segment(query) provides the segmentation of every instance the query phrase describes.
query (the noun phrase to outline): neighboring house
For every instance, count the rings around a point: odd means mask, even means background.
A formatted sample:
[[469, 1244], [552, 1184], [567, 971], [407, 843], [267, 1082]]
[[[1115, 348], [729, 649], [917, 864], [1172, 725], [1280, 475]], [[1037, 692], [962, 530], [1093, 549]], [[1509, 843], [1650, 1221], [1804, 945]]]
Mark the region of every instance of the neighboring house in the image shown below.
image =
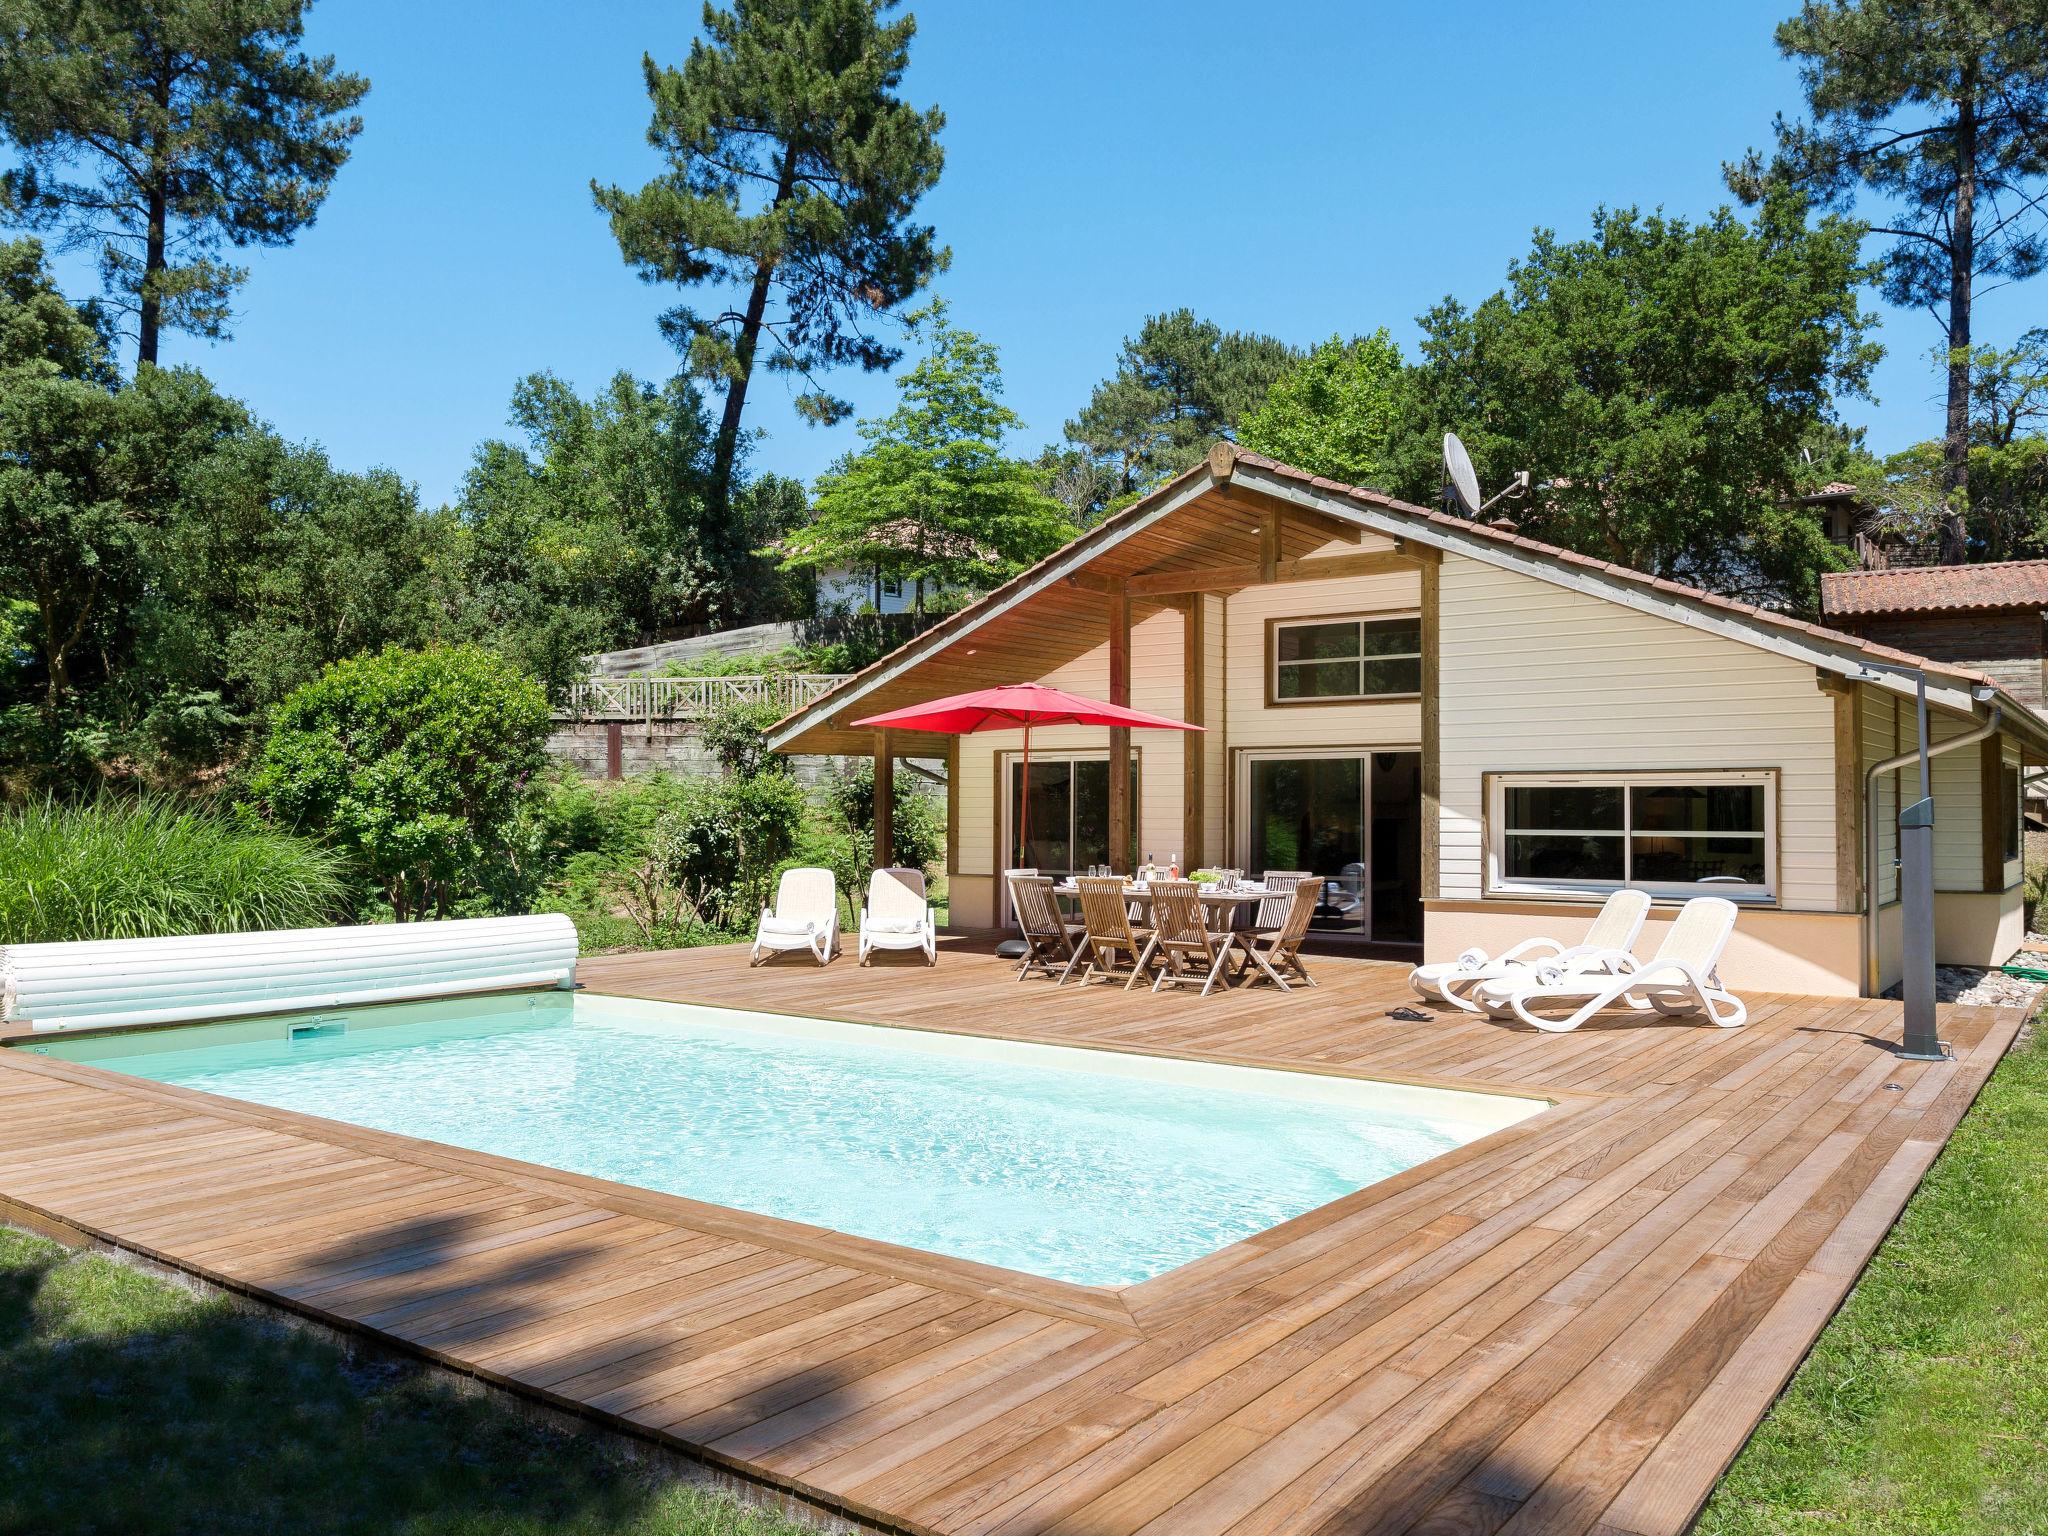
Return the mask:
[[2044, 662], [2048, 649], [2048, 559], [1993, 563], [1831, 573], [1821, 576], [1821, 617], [1832, 627], [1883, 644], [1986, 673], [2014, 695], [2039, 710], [2044, 700]]
[[868, 611], [884, 614], [901, 614], [935, 606], [951, 589], [929, 580], [921, 583], [900, 574], [902, 566], [921, 551], [926, 558], [934, 554], [995, 564], [995, 555], [968, 539], [923, 532], [908, 518], [875, 527], [867, 537], [871, 548], [884, 552], [864, 565], [841, 564], [820, 568], [817, 578], [817, 612], [821, 615], [846, 614]]
[[[1913, 740], [1913, 678], [1875, 666], [1925, 666], [1938, 739], [2000, 721], [1986, 740], [1935, 758], [1938, 956], [1947, 962], [1997, 964], [2021, 941], [2019, 814], [2022, 765], [2048, 760], [2048, 720], [1979, 668], [1916, 656], [1218, 446], [1209, 459], [794, 714], [770, 735], [778, 751], [949, 756], [948, 864], [953, 924], [973, 929], [1007, 921], [1000, 871], [1013, 864], [1021, 740], [1014, 731], [954, 738], [855, 731], [851, 720], [986, 684], [1036, 679], [1205, 725], [1204, 734], [1048, 728], [1033, 733], [1030, 865], [1065, 871], [1109, 858], [1310, 870], [1327, 885], [1317, 924], [1326, 934], [1436, 959], [1541, 933], [1575, 936], [1604, 892], [1629, 882], [1659, 897], [1644, 953], [1685, 896], [1726, 894], [1746, 908], [1721, 972], [1740, 989], [1847, 995], [1886, 986], [1899, 975], [1900, 915], [1894, 858], [1897, 776], [1880, 780], [1877, 916], [1864, 916], [1864, 772]], [[1862, 939], [1874, 921], [1878, 974], [1867, 975]]]

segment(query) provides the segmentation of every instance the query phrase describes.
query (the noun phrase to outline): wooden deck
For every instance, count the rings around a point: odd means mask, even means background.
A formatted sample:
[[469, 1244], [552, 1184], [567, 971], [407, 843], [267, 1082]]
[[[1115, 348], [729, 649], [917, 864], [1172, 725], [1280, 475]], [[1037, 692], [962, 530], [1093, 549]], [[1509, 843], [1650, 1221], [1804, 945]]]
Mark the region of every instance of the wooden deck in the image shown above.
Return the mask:
[[589, 960], [581, 973], [593, 990], [1537, 1093], [1557, 1108], [1154, 1281], [1116, 1293], [1046, 1282], [485, 1156], [207, 1097], [15, 1051], [0, 1052], [0, 1215], [91, 1235], [343, 1325], [366, 1327], [448, 1364], [690, 1448], [711, 1462], [889, 1527], [948, 1533], [1599, 1533], [1680, 1532], [1856, 1276], [2022, 1023], [2017, 1011], [1948, 1009], [1954, 1063], [1900, 1062], [1896, 1004], [1760, 997], [1743, 1031], [1629, 1022], [1555, 1037], [1453, 1013], [1416, 1025], [1384, 1016], [1404, 998], [1400, 968], [1358, 960], [1320, 960], [1316, 993], [1165, 997], [1011, 981], [1010, 968], [954, 942], [933, 972], [898, 958], [818, 969], [793, 958], [753, 972], [729, 949]]

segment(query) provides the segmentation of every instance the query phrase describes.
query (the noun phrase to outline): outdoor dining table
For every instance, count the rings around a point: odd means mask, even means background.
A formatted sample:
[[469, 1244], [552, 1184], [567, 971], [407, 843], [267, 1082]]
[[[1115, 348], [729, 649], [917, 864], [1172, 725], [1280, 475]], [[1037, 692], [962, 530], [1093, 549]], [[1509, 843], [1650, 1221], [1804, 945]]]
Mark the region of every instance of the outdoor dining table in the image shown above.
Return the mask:
[[[1226, 927], [1236, 928], [1248, 909], [1278, 893], [1267, 891], [1262, 884], [1242, 884], [1233, 890], [1225, 890], [1216, 885], [1198, 884], [1198, 897], [1208, 909], [1220, 909]], [[1153, 897], [1149, 884], [1142, 881], [1126, 881], [1123, 894], [1128, 902], [1149, 906]], [[1079, 897], [1078, 885], [1070, 878], [1055, 885], [1053, 894], [1064, 897]]]

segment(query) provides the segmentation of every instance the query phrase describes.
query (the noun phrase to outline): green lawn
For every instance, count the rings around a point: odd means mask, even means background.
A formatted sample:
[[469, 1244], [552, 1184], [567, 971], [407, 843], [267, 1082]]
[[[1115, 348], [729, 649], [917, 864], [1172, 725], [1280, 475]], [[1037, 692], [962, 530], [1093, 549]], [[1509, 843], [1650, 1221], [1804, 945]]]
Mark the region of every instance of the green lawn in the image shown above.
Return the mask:
[[[0, 1531], [264, 1532], [581, 1533], [599, 1536], [783, 1536], [798, 1529], [699, 1492], [651, 1480], [589, 1440], [563, 1436], [408, 1368], [350, 1364], [334, 1346], [263, 1323], [106, 1260], [0, 1228]], [[1707, 1536], [1854, 1532], [1919, 1536], [2048, 1532], [2048, 1119], [2048, 1033], [2039, 1032], [2002, 1065], [1866, 1275], [1712, 1501], [1699, 1528]]]
[[1702, 1536], [1761, 1536], [1766, 1533], [1945, 1536], [2048, 1533], [2048, 1032], [2038, 1027], [2000, 1066], [1855, 1290], [1710, 1502], [1698, 1529]]
[[540, 1426], [482, 1396], [455, 1391], [418, 1369], [356, 1362], [325, 1341], [261, 1321], [111, 1261], [0, 1227], [0, 1532], [329, 1533], [632, 1536], [792, 1536], [801, 1528], [614, 1460], [597, 1442]]

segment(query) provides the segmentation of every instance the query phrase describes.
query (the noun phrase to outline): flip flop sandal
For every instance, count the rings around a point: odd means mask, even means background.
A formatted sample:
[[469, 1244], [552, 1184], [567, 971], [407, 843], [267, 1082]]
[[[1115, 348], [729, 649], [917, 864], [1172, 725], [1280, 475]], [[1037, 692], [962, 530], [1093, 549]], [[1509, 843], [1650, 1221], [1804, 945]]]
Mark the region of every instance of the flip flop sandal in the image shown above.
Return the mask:
[[1397, 1020], [1415, 1022], [1426, 1022], [1431, 1020], [1435, 1015], [1410, 1007], [1403, 1006], [1390, 1010], [1387, 1016]]

